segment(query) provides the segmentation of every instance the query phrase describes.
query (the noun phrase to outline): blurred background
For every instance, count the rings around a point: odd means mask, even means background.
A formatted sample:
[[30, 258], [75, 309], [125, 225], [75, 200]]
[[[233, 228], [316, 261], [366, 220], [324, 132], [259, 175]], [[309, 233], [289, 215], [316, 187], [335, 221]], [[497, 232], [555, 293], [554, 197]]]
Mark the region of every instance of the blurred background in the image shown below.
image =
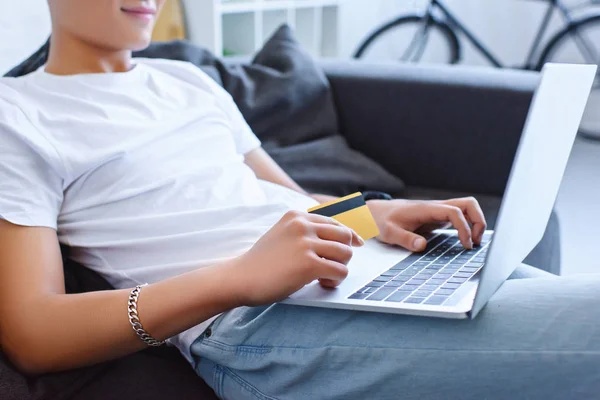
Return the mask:
[[[155, 40], [186, 39], [209, 49], [219, 56], [252, 56], [281, 24], [286, 23], [293, 27], [306, 50], [316, 57], [350, 59], [368, 36], [383, 24], [404, 15], [424, 12], [431, 0], [168, 0], [154, 35]], [[563, 245], [562, 254], [563, 273], [598, 272], [600, 268], [593, 251], [599, 237], [595, 226], [600, 219], [600, 134], [597, 139], [580, 137], [576, 143], [557, 204], [561, 223]], [[443, 0], [443, 4], [484, 43], [503, 65], [510, 67], [523, 65], [549, 5], [546, 0]], [[50, 32], [50, 26], [46, 0], [0, 0], [0, 72], [4, 73], [28, 56], [46, 40]], [[397, 46], [405, 48], [413, 39], [419, 24], [414, 24], [412, 30], [398, 31], [367, 52], [370, 62], [401, 62]], [[492, 64], [459, 32], [461, 51], [461, 63], [489, 68]], [[421, 62], [443, 62], [449, 48], [443, 37], [438, 38], [432, 33]], [[576, 8], [572, 15], [577, 18], [600, 13], [599, 7], [593, 1], [563, 0], [566, 6]], [[556, 13], [549, 21], [548, 30], [542, 38], [542, 47], [556, 32], [565, 27], [565, 21]], [[587, 39], [593, 46], [594, 55], [600, 54], [600, 22], [598, 28], [587, 33]], [[578, 61], [569, 59], [571, 50], [566, 50], [564, 61]], [[590, 116], [600, 118], [600, 102], [597, 112]]]
[[[168, 40], [185, 37], [218, 53], [250, 54], [257, 49], [280, 24], [286, 22], [295, 28], [301, 41], [313, 55], [345, 58], [351, 56], [365, 37], [379, 25], [407, 12], [422, 11], [429, 0], [206, 0], [167, 0], [166, 8], [155, 34], [156, 40]], [[445, 4], [489, 46], [508, 65], [519, 65], [526, 55], [547, 6], [545, 0], [445, 0]], [[8, 60], [25, 56], [47, 36], [50, 30], [46, 0], [0, 0], [2, 7], [0, 14], [0, 28], [2, 52], [8, 55], [1, 60], [0, 71], [9, 69]], [[463, 62], [468, 64], [487, 65], [486, 61], [469, 46], [465, 46]], [[560, 25], [558, 14], [552, 21], [550, 32], [554, 32]], [[19, 17], [23, 10], [27, 10], [27, 22]], [[566, 0], [566, 3], [578, 3], [578, 0]], [[21, 33], [15, 38], [14, 32]]]

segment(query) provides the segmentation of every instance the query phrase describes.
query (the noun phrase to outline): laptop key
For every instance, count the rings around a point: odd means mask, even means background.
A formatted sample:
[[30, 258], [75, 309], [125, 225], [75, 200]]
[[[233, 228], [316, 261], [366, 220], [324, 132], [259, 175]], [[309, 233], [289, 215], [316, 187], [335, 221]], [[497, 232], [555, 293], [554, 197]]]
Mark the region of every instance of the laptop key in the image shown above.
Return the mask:
[[433, 266], [443, 266], [447, 265], [447, 262], [443, 261], [439, 260], [441, 261], [435, 261], [432, 263], [430, 264]]
[[474, 273], [478, 271], [479, 269], [480, 268], [470, 267], [464, 267], [460, 269], [461, 272], [472, 273]]
[[372, 281], [377, 282], [387, 282], [392, 279], [390, 278], [392, 277], [379, 276]]
[[379, 276], [382, 277], [394, 277], [399, 274], [393, 271], [386, 271]]
[[365, 286], [374, 287], [380, 287], [384, 285], [384, 282], [374, 281], [373, 281], [368, 284]]
[[378, 288], [374, 287], [370, 287], [366, 286], [368, 287], [363, 288], [362, 293], [369, 293], [367, 294], [375, 292]]
[[383, 300], [388, 296], [393, 293], [396, 289], [397, 288], [392, 288], [384, 287], [379, 289], [379, 290], [372, 294], [366, 299], [368, 300], [379, 301]]
[[429, 284], [429, 282], [428, 282], [420, 288], [423, 290], [427, 290], [434, 291], [440, 287], [439, 285]]
[[458, 289], [461, 285], [462, 284], [454, 283], [446, 283], [443, 287], [442, 285], [442, 289], [449, 289], [454, 290]]
[[431, 278], [432, 275], [434, 275], [434, 273], [426, 273], [422, 272], [424, 273], [420, 273], [413, 278], [415, 279], [419, 279], [426, 280], [430, 278]]
[[427, 262], [422, 262], [420, 261], [413, 264], [414, 267], [421, 267], [423, 268], [429, 265], [429, 263]]
[[474, 262], [472, 261], [466, 264], [465, 263], [465, 267], [475, 267], [479, 268], [479, 267], [483, 266], [483, 262]]
[[465, 278], [460, 278], [454, 277], [450, 279], [449, 278], [448, 283], [456, 283], [460, 284], [465, 282], [469, 279]]
[[415, 262], [420, 258], [421, 258], [421, 255], [417, 254], [412, 254], [407, 257], [398, 263], [393, 267], [391, 268], [404, 268], [409, 266]]
[[409, 281], [408, 280], [407, 284], [420, 286], [420, 285], [424, 284], [426, 280], [424, 279], [413, 279]]
[[365, 298], [370, 295], [367, 293], [355, 293], [350, 296], [349, 295], [349, 299], [365, 299]]
[[414, 295], [418, 297], [423, 297], [425, 298], [430, 296], [433, 292], [433, 290], [424, 290], [420, 289], [416, 291]]
[[446, 296], [439, 296], [435, 295], [437, 296], [432, 296], [424, 303], [427, 305], [441, 305], [449, 298]]
[[410, 280], [412, 278], [408, 276], [404, 276], [400, 275], [392, 279], [393, 282], [406, 282]]
[[411, 266], [405, 271], [409, 271], [414, 273], [415, 274], [416, 274], [422, 270], [424, 268], [416, 266]]
[[418, 304], [422, 303], [425, 299], [425, 297], [410, 297], [404, 301], [404, 303], [413, 304]]
[[431, 278], [428, 282], [426, 283], [431, 284], [441, 285], [446, 282], [446, 279]]
[[441, 234], [429, 241], [428, 241], [425, 252], [429, 251], [435, 248], [441, 243], [448, 239], [450, 235], [442, 234]]
[[392, 281], [385, 284], [384, 287], [399, 287], [403, 285], [403, 282], [396, 282]]
[[395, 302], [401, 302], [409, 296], [410, 296], [412, 292], [410, 291], [396, 291], [389, 297], [384, 301]]
[[439, 289], [436, 293], [435, 291], [435, 295], [448, 295], [448, 296], [454, 293], [455, 290], [453, 289]]
[[458, 270], [462, 268], [459, 266], [447, 266], [440, 272], [445, 273], [453, 273], [458, 271]]
[[406, 284], [401, 287], [402, 290], [410, 290], [411, 292], [419, 288], [420, 285], [408, 284]]
[[461, 278], [470, 278], [473, 274], [471, 273], [459, 272], [453, 275], [455, 276], [452, 277]]

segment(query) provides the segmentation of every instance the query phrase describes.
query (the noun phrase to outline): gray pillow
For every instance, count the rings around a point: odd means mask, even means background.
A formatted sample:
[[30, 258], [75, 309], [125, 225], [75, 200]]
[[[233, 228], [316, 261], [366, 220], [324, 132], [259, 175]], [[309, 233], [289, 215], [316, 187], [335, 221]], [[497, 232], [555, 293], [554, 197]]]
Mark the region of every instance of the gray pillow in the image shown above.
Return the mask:
[[344, 195], [355, 191], [376, 190], [399, 194], [404, 188], [402, 181], [389, 173], [376, 162], [362, 154], [351, 149], [340, 132], [335, 105], [328, 79], [320, 66], [299, 44], [289, 26], [283, 24], [267, 42], [251, 63], [230, 65], [218, 63], [216, 67], [219, 71], [223, 86], [231, 94], [242, 113], [269, 153], [292, 178], [308, 191], [336, 195]]

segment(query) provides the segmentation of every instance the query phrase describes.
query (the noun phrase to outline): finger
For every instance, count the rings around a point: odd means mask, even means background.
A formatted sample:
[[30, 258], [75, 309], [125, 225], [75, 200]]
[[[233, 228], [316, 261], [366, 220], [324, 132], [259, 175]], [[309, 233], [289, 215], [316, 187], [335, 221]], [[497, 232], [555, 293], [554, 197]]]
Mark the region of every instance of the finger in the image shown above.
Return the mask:
[[352, 242], [354, 246], [363, 246], [365, 243], [363, 239], [353, 230], [351, 228], [347, 227], [331, 217], [327, 217], [315, 214], [308, 214], [308, 220], [314, 223], [342, 227], [350, 230], [352, 234]]
[[322, 284], [320, 285], [326, 288], [333, 289], [341, 285], [342, 281], [337, 281], [329, 279], [319, 279], [319, 283]]
[[478, 230], [482, 228], [478, 228], [479, 225], [474, 223], [471, 219], [468, 214], [465, 214], [465, 217], [468, 223], [470, 224], [472, 232], [471, 234], [474, 245], [480, 245], [485, 229], [482, 230], [480, 235], [478, 231]]
[[317, 235], [320, 239], [325, 240], [338, 242], [346, 245], [353, 246], [360, 246], [364, 245], [364, 240], [359, 236], [351, 229], [347, 227], [342, 225], [318, 224], [317, 229]]
[[472, 224], [472, 237], [474, 242], [479, 245], [487, 228], [487, 221], [479, 203], [476, 199], [472, 197], [457, 199], [451, 200], [446, 203], [460, 208]]
[[352, 247], [348, 245], [333, 241], [318, 240], [314, 243], [313, 248], [316, 254], [320, 257], [340, 263], [345, 265], [351, 260], [353, 253]]
[[471, 229], [461, 209], [457, 207], [445, 204], [439, 204], [433, 205], [429, 208], [431, 219], [439, 221], [450, 221], [456, 230], [457, 229], [459, 238], [463, 246], [470, 250], [473, 246]]
[[420, 252], [425, 250], [427, 243], [426, 239], [419, 235], [415, 233], [406, 230], [391, 222], [386, 228], [386, 242], [404, 247], [405, 248], [414, 252]]
[[329, 283], [341, 282], [345, 280], [348, 275], [348, 270], [347, 266], [338, 262], [324, 258], [316, 257], [315, 263], [315, 279]]

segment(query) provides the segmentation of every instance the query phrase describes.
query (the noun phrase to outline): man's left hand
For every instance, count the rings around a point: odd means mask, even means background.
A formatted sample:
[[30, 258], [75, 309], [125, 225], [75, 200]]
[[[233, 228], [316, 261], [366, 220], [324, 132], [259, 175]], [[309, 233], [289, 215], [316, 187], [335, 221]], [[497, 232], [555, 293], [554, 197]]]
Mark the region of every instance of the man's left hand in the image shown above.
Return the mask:
[[465, 248], [470, 249], [475, 245], [480, 244], [487, 225], [484, 215], [479, 204], [474, 197], [440, 201], [382, 200], [372, 200], [367, 203], [370, 210], [374, 217], [380, 231], [379, 240], [385, 243], [401, 246], [409, 250], [418, 252], [424, 250], [426, 246], [426, 239], [414, 232], [429, 232], [451, 223], [457, 231], [461, 242]]

